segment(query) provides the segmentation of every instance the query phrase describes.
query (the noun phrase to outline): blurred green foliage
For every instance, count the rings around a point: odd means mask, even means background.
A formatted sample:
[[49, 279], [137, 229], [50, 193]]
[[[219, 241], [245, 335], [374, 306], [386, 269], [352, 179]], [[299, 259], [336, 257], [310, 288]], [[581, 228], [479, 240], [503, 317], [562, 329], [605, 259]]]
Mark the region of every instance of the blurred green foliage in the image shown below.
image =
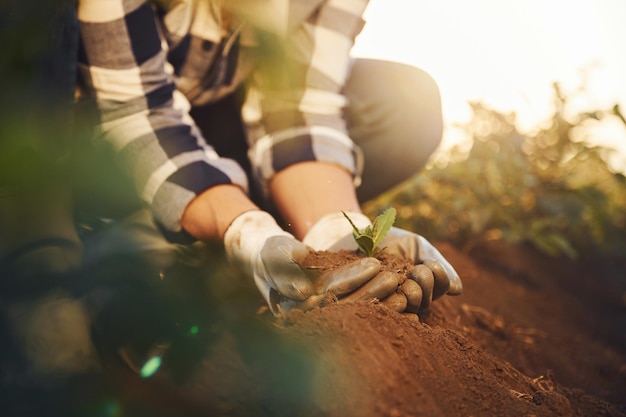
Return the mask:
[[554, 112], [549, 123], [528, 134], [522, 134], [516, 127], [516, 114], [499, 112], [479, 103], [472, 103], [473, 118], [461, 128], [473, 139], [469, 155], [463, 155], [459, 148], [452, 149], [451, 162], [442, 167], [435, 166], [424, 171], [402, 185], [367, 205], [364, 210], [372, 216], [389, 206], [394, 206], [398, 213], [398, 226], [417, 231], [430, 239], [449, 241], [468, 251], [482, 242], [490, 240], [504, 240], [508, 242], [528, 242], [544, 253], [554, 256], [565, 255], [572, 258], [596, 255], [615, 256], [626, 254], [626, 178], [620, 173], [612, 172], [606, 161], [611, 150], [576, 140], [577, 129], [607, 118], [618, 118], [625, 122], [618, 106], [610, 110], [578, 113], [572, 117], [566, 117], [570, 98], [563, 94], [559, 85], [554, 84]]

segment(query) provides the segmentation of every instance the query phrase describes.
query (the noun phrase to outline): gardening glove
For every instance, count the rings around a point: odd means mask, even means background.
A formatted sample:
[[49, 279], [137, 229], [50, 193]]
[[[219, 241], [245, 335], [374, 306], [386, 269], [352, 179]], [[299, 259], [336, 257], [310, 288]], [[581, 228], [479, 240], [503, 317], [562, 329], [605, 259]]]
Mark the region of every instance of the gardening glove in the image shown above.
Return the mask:
[[[387, 297], [379, 297], [383, 303], [392, 309], [400, 312], [404, 311], [415, 312], [428, 308], [433, 300], [438, 298], [445, 294], [456, 295], [461, 294], [462, 290], [461, 280], [455, 270], [433, 245], [420, 235], [397, 228], [393, 226], [379, 246], [390, 253], [409, 259], [415, 265], [410, 272], [409, 278], [400, 285], [399, 291], [391, 291], [387, 293]], [[357, 250], [358, 248], [352, 234], [353, 228], [342, 213], [333, 213], [326, 216], [316, 223], [302, 241], [316, 250]], [[362, 213], [348, 211], [347, 215], [358, 229], [362, 230], [371, 225], [370, 219]], [[350, 296], [343, 299], [349, 300]]]
[[[462, 292], [462, 285], [459, 275], [451, 265], [435, 247], [421, 235], [398, 228], [392, 227], [382, 241], [381, 246], [389, 253], [397, 255], [410, 260], [414, 265], [409, 274], [409, 279], [404, 282], [400, 289], [406, 295], [408, 303], [406, 311], [415, 312], [428, 308], [432, 301], [446, 294], [459, 296]], [[416, 287], [413, 282], [418, 283]]]
[[[342, 213], [332, 213], [321, 218], [307, 233], [303, 240], [306, 245], [317, 251], [332, 251], [336, 252], [342, 250], [356, 252], [358, 248], [352, 234], [352, 227]], [[337, 298], [339, 302], [377, 300], [384, 300], [397, 291], [401, 277], [397, 274], [389, 272], [379, 272], [367, 282], [352, 292], [345, 292], [345, 296]], [[372, 223], [368, 217], [360, 213], [352, 212], [347, 214], [358, 228], [363, 229]], [[376, 258], [371, 257], [362, 259], [369, 265], [376, 263], [381, 267], [380, 262]]]
[[375, 262], [360, 260], [345, 267], [317, 277], [315, 269], [307, 270], [301, 265], [312, 249], [281, 228], [270, 214], [259, 210], [244, 212], [234, 220], [225, 233], [224, 242], [228, 259], [245, 273], [252, 276], [257, 287], [274, 315], [280, 317], [293, 308], [308, 309], [321, 304], [328, 293], [338, 296], [353, 291], [374, 277], [380, 271], [380, 264]]

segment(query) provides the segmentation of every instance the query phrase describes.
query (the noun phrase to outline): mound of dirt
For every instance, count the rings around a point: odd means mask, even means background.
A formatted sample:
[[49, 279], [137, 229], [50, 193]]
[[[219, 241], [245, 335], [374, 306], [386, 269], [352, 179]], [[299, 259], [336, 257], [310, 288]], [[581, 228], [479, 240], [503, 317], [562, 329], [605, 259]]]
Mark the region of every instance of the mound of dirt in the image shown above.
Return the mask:
[[[304, 313], [291, 313], [282, 330], [308, 347], [309, 355], [316, 359], [316, 381], [312, 395], [317, 396], [325, 415], [392, 416], [509, 416], [513, 415], [570, 416], [625, 416], [626, 368], [623, 344], [615, 343], [608, 317], [624, 324], [613, 312], [590, 308], [589, 293], [576, 293], [576, 280], [584, 279], [589, 271], [573, 270], [575, 264], [543, 257], [525, 247], [499, 245], [501, 253], [492, 254], [484, 247], [483, 263], [477, 263], [448, 246], [439, 245], [443, 253], [455, 266], [464, 279], [465, 293], [459, 297], [445, 297], [435, 302], [430, 311], [422, 315], [420, 322], [415, 315], [395, 313], [375, 303], [336, 304]], [[610, 303], [596, 298], [607, 309]], [[596, 284], [601, 287], [603, 279], [597, 279]]]
[[[463, 278], [464, 294], [457, 297], [446, 296], [434, 302], [430, 310], [418, 316], [393, 312], [379, 303], [333, 303], [306, 312], [293, 311], [284, 319], [276, 321], [266, 309], [255, 313], [249, 305], [259, 305], [257, 292], [244, 293], [222, 266], [214, 265], [210, 275], [221, 277], [234, 289], [230, 293], [222, 287], [206, 312], [206, 298], [201, 297], [202, 314], [187, 297], [180, 304], [169, 302], [166, 317], [181, 309], [190, 314], [175, 314], [174, 328], [185, 327], [186, 317], [192, 317], [202, 330], [197, 335], [180, 337], [183, 342], [173, 345], [160, 373], [144, 380], [114, 359], [106, 361], [105, 372], [94, 380], [78, 382], [66, 397], [78, 403], [68, 415], [199, 416], [371, 417], [436, 416], [626, 416], [626, 310], [622, 296], [626, 290], [621, 263], [586, 266], [565, 260], [548, 259], [522, 246], [508, 246], [500, 244], [475, 249], [469, 256], [444, 243], [437, 246]], [[132, 313], [122, 316], [132, 322]], [[155, 311], [166, 308], [159, 302]], [[156, 317], [144, 312], [140, 317]], [[129, 311], [138, 308], [135, 301]]]

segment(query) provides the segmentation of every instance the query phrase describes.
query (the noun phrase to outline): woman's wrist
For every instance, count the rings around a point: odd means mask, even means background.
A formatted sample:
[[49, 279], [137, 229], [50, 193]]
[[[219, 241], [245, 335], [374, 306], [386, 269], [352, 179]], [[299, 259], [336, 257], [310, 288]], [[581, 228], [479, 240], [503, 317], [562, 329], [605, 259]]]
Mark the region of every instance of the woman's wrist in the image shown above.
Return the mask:
[[181, 219], [181, 226], [190, 234], [197, 239], [202, 241], [223, 240], [225, 232], [233, 221], [244, 212], [252, 210], [259, 210], [258, 206], [253, 203], [239, 186], [230, 184], [213, 186], [194, 198], [187, 206]]

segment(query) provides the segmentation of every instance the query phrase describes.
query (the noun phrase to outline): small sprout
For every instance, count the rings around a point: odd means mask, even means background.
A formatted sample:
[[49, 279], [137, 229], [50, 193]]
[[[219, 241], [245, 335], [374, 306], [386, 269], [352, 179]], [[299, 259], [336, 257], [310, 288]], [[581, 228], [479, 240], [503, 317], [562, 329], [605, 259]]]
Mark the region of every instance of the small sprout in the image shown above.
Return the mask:
[[372, 225], [367, 227], [363, 230], [359, 230], [346, 213], [342, 212], [353, 228], [353, 236], [360, 250], [368, 257], [373, 257], [377, 247], [388, 232], [395, 221], [396, 215], [396, 208], [390, 207], [375, 219]]

